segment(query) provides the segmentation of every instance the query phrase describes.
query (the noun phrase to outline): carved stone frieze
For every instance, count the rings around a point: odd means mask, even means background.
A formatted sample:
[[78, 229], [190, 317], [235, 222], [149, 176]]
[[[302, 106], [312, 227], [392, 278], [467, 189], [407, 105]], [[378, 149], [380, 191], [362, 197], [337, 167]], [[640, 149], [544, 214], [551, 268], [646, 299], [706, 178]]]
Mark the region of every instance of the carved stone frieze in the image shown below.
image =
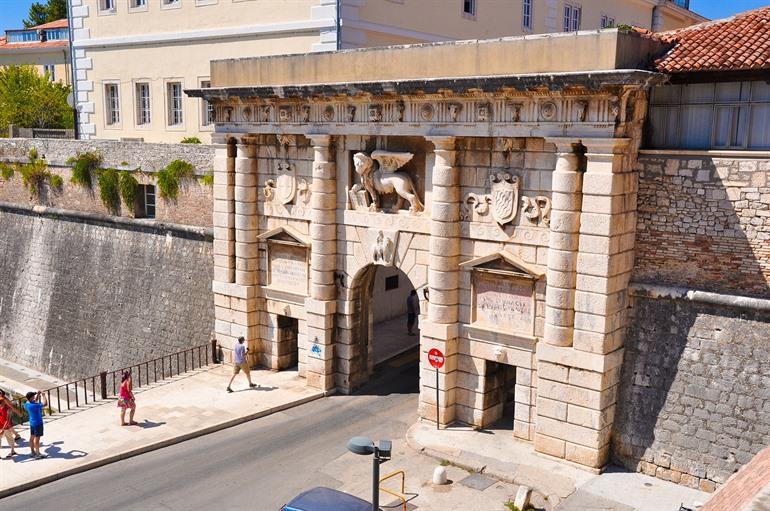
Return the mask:
[[368, 120], [371, 122], [382, 122], [382, 105], [377, 104], [373, 104], [369, 105], [368, 112]]
[[543, 120], [548, 121], [553, 121], [556, 117], [557, 112], [557, 108], [556, 104], [552, 101], [546, 101], [540, 105], [540, 115]]
[[524, 195], [519, 202], [519, 177], [507, 172], [498, 172], [490, 176], [490, 194], [467, 193], [464, 197], [461, 218], [465, 221], [472, 221], [475, 215], [481, 217], [490, 215], [495, 222], [502, 227], [512, 222], [518, 214], [519, 203], [521, 203], [523, 216], [532, 223], [538, 225], [542, 222], [547, 226], [550, 218], [551, 203], [550, 198], [543, 196], [529, 197]]

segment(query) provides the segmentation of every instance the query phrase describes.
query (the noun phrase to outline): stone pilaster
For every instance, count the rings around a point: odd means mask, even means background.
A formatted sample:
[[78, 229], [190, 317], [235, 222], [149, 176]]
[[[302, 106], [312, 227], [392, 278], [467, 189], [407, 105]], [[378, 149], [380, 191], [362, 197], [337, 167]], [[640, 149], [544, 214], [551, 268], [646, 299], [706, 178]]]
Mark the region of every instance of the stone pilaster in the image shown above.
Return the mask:
[[579, 155], [575, 151], [575, 140], [565, 139], [550, 139], [546, 141], [556, 144], [557, 150], [557, 161], [552, 180], [552, 205], [547, 266], [547, 279], [545, 321], [543, 341], [556, 346], [571, 346], [573, 341], [574, 313], [574, 300], [580, 221], [582, 178]]
[[460, 170], [455, 166], [456, 154], [454, 137], [431, 137], [427, 139], [434, 144], [434, 164], [431, 177], [430, 232], [428, 271], [429, 301], [427, 319], [421, 326], [422, 365], [430, 368], [427, 363], [427, 351], [434, 347], [440, 348], [446, 358], [446, 364], [440, 369], [439, 384], [439, 402], [436, 404], [435, 376], [421, 378], [421, 394], [420, 413], [423, 418], [436, 421], [436, 406], [439, 406], [439, 420], [443, 425], [452, 422], [455, 417], [455, 393], [457, 373], [458, 319], [459, 300], [460, 212]]
[[214, 235], [214, 256], [215, 330], [217, 338], [225, 353], [226, 360], [230, 360], [232, 347], [237, 337], [242, 336], [246, 338], [252, 355], [251, 364], [256, 364], [259, 347], [259, 324], [257, 285], [258, 256], [256, 238], [257, 233], [256, 190], [256, 148], [246, 139], [236, 146], [234, 139], [228, 143], [216, 147], [214, 170], [214, 211], [213, 215]]
[[583, 195], [580, 207], [579, 250], [577, 256], [574, 301], [574, 329], [571, 347], [540, 343], [537, 350], [538, 364], [538, 390], [535, 444], [536, 450], [597, 469], [606, 463], [609, 452], [610, 434], [614, 418], [619, 372], [622, 361], [622, 344], [627, 312], [627, 286], [633, 263], [633, 250], [635, 223], [636, 174], [628, 167], [628, 139], [582, 139], [582, 143], [586, 148], [586, 171], [583, 177]]
[[308, 386], [330, 391], [334, 387], [333, 362], [333, 340], [337, 290], [335, 283], [336, 253], [336, 164], [331, 135], [310, 136], [314, 151], [314, 159], [312, 168], [310, 236], [311, 242], [310, 277], [310, 295], [306, 300], [308, 342], [310, 347], [308, 358], [306, 374]]

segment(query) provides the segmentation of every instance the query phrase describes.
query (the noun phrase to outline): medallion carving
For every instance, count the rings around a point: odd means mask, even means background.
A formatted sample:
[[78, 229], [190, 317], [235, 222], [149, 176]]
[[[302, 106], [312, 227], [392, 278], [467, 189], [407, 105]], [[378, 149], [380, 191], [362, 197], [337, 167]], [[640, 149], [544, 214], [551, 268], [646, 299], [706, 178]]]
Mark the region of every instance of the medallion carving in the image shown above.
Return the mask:
[[361, 191], [366, 191], [371, 200], [369, 211], [380, 211], [381, 205], [381, 195], [396, 194], [398, 197], [391, 211], [396, 212], [401, 209], [405, 201], [410, 202], [409, 212], [414, 213], [422, 212], [424, 208], [418, 197], [414, 183], [409, 175], [398, 170], [410, 161], [414, 155], [407, 152], [394, 152], [377, 150], [371, 153], [371, 156], [361, 152], [355, 154], [353, 158], [355, 170], [361, 177], [363, 189], [356, 184], [349, 192], [352, 203], [357, 210], [360, 205]]
[[422, 105], [419, 110], [419, 114], [422, 121], [432, 121], [434, 114], [434, 109], [433, 105], [427, 103]]
[[280, 122], [290, 122], [292, 119], [292, 114], [293, 108], [289, 105], [283, 105], [279, 107], [278, 113], [278, 117]]
[[556, 104], [552, 101], [548, 101], [540, 104], [540, 114], [542, 118], [547, 121], [552, 121], [556, 118], [557, 109]]
[[329, 105], [324, 108], [324, 109], [322, 114], [323, 120], [329, 122], [334, 120], [335, 116], [335, 110], [333, 106]]
[[476, 114], [477, 120], [480, 122], [486, 122], [491, 121], [492, 115], [491, 105], [487, 103], [484, 103], [477, 105]]
[[382, 122], [382, 105], [375, 104], [369, 105], [368, 112], [368, 118], [370, 122]]

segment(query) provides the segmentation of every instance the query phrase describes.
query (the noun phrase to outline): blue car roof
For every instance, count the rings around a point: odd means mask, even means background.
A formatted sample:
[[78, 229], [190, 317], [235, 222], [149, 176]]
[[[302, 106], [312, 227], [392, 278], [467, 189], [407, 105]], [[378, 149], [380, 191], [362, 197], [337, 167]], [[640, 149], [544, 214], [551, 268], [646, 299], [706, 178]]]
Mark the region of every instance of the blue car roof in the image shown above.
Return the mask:
[[371, 511], [371, 503], [343, 492], [324, 487], [316, 487], [302, 493], [293, 499], [284, 507], [284, 511]]

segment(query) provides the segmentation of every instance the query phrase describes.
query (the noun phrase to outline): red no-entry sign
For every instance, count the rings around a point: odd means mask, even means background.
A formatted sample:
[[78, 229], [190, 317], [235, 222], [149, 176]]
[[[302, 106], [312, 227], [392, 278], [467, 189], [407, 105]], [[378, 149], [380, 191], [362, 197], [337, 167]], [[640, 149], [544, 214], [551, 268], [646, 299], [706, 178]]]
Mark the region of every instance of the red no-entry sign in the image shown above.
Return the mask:
[[434, 348], [429, 351], [428, 355], [428, 359], [431, 366], [437, 369], [441, 368], [445, 364], [445, 359], [444, 354], [439, 350]]

